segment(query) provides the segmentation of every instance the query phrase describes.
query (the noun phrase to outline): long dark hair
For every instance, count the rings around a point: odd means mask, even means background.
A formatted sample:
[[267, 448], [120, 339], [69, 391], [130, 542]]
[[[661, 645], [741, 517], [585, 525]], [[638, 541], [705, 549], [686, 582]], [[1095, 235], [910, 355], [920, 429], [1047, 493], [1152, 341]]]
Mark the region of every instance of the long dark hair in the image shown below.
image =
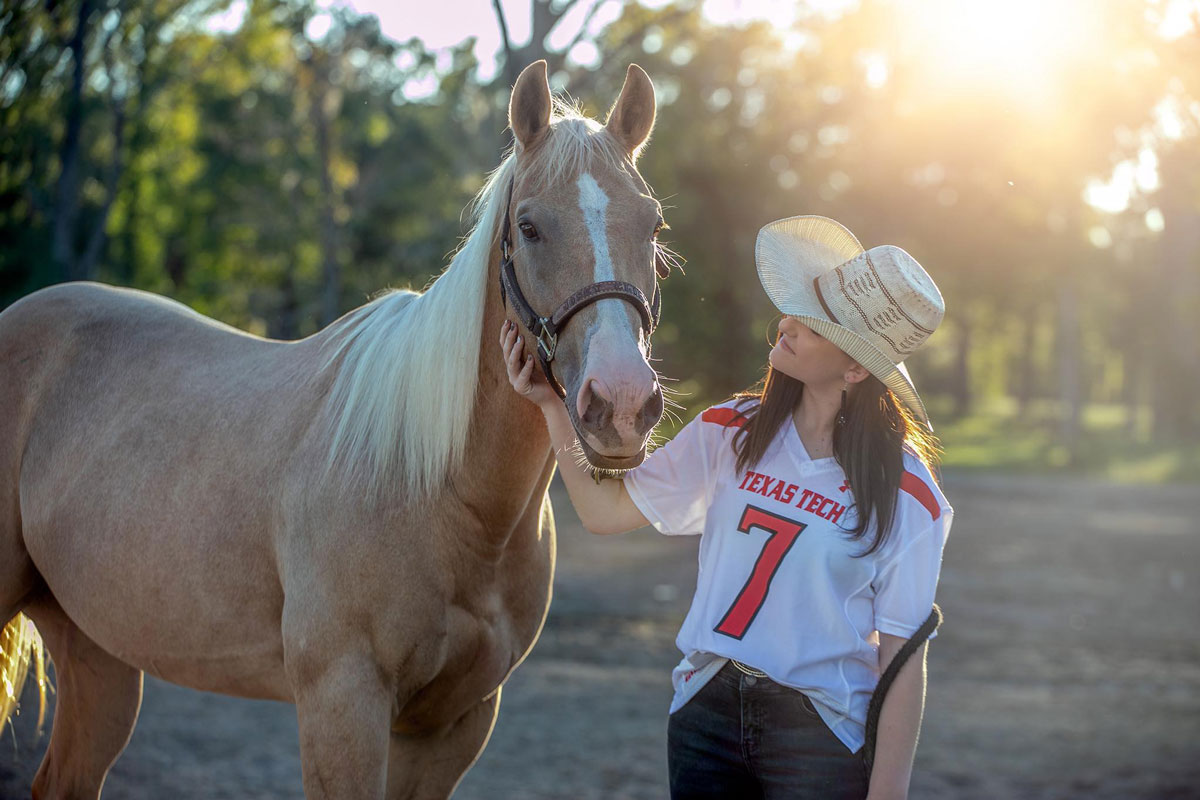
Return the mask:
[[[848, 390], [844, 424], [835, 424], [833, 439], [834, 457], [845, 473], [857, 510], [857, 525], [846, 532], [853, 541], [863, 538], [875, 519], [875, 536], [860, 557], [877, 551], [889, 537], [903, 473], [903, 448], [906, 443], [935, 476], [940, 454], [938, 441], [933, 433], [910, 413], [878, 378], [870, 375]], [[805, 390], [802, 382], [768, 366], [766, 374], [757, 385], [734, 396], [740, 413], [746, 420], [733, 439], [738, 474], [758, 463], [784, 423], [791, 424], [790, 418]]]

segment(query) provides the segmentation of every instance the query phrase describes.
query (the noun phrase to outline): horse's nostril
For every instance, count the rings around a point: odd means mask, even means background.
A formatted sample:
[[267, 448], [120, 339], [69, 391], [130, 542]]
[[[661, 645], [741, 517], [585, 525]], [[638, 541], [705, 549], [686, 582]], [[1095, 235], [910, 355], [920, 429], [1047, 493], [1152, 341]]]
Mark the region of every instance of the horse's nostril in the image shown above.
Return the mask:
[[576, 402], [576, 411], [581, 420], [588, 416], [588, 410], [594, 402], [607, 403], [610, 408], [608, 418], [611, 419], [613, 402], [612, 393], [602, 381], [594, 378], [589, 378], [584, 383], [578, 395]]
[[643, 436], [651, 430], [661, 417], [664, 409], [664, 402], [661, 387], [656, 385], [654, 389], [638, 413], [636, 421], [636, 428], [638, 435]]
[[613, 403], [604, 398], [598, 392], [592, 391], [584, 412], [581, 417], [581, 422], [584, 427], [594, 432], [608, 428], [612, 425], [614, 409]]

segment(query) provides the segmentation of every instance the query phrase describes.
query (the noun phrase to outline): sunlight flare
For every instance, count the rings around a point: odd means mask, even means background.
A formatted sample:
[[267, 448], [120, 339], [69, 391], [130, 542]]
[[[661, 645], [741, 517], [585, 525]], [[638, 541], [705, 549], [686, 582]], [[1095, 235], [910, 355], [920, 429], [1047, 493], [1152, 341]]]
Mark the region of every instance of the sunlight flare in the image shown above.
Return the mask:
[[1037, 100], [1057, 83], [1055, 77], [1097, 45], [1098, 27], [1094, 8], [1076, 0], [1060, 0], [1050, 3], [1033, 0], [1011, 0], [1002, 4], [986, 0], [897, 0], [907, 22], [903, 34], [908, 48], [928, 64], [931, 79], [950, 88], [992, 89]]

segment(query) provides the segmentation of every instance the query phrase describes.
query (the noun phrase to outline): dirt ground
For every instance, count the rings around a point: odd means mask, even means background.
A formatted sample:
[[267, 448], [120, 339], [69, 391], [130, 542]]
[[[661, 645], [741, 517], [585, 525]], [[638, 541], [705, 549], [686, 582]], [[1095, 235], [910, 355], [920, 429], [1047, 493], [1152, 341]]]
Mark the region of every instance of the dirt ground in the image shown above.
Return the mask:
[[[1200, 486], [1132, 487], [1059, 479], [948, 475], [947, 493], [956, 510], [938, 597], [947, 621], [931, 648], [928, 703], [911, 792], [912, 798], [1093, 798], [1200, 798]], [[454, 796], [459, 800], [533, 799], [638, 800], [666, 797], [665, 734], [670, 669], [679, 657], [672, 643], [694, 588], [695, 542], [642, 531], [615, 540], [583, 533], [558, 487], [559, 561], [550, 616], [535, 650], [504, 689], [500, 717], [489, 746]], [[139, 726], [105, 786], [105, 800], [302, 797], [293, 707], [207, 695], [148, 679]], [[26, 711], [0, 739], [0, 798], [26, 797], [46, 740], [34, 738], [31, 694], [26, 691]]]

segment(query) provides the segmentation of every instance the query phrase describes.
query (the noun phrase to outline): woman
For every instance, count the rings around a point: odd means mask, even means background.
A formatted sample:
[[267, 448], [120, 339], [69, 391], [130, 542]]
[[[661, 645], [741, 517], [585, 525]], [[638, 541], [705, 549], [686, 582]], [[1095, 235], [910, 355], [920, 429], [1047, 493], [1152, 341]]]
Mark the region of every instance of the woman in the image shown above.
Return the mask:
[[501, 338], [512, 386], [542, 408], [566, 487], [584, 525], [597, 534], [619, 533], [650, 524], [665, 534], [702, 534], [697, 592], [676, 641], [685, 656], [673, 674], [675, 692], [667, 731], [672, 798], [905, 798], [924, 704], [925, 648], [901, 668], [880, 715], [874, 763], [868, 776], [862, 749], [868, 704], [881, 672], [930, 613], [952, 511], [931, 473], [936, 451], [926, 412], [901, 362], [931, 335], [945, 312], [941, 295], [923, 268], [900, 248], [884, 246], [865, 251], [851, 233], [833, 220], [810, 216], [779, 220], [761, 229], [755, 260], [763, 287], [784, 316], [762, 385], [705, 411], [622, 479], [597, 482], [575, 461], [575, 435], [561, 401], [535, 372], [514, 326], [506, 322]]

